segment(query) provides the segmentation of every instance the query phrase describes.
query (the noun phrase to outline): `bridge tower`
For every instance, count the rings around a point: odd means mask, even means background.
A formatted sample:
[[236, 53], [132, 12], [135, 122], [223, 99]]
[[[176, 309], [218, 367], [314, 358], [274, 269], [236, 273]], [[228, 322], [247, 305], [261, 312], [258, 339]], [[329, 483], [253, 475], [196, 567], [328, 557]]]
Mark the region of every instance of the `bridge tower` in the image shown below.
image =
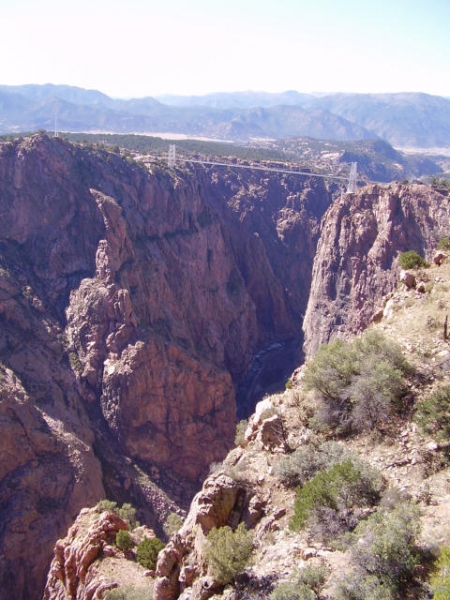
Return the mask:
[[59, 106], [55, 105], [54, 114], [54, 137], [57, 138], [59, 137], [58, 122], [58, 107]]
[[170, 146], [169, 144], [168, 157], [168, 165], [170, 168], [174, 168], [176, 164], [176, 145], [172, 144]]
[[354, 193], [357, 191], [357, 162], [352, 162], [351, 165], [348, 183], [346, 192], [347, 194]]

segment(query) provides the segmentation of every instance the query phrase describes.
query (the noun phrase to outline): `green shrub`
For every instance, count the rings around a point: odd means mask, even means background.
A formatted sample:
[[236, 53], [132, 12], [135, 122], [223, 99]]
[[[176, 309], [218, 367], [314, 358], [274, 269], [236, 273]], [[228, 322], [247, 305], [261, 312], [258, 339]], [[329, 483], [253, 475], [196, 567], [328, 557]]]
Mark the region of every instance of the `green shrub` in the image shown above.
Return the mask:
[[166, 546], [160, 539], [155, 537], [156, 538], [146, 538], [138, 545], [136, 554], [136, 558], [137, 562], [145, 568], [149, 570], [155, 570], [157, 561], [158, 553]]
[[450, 237], [445, 236], [445, 237], [440, 238], [437, 244], [437, 249], [445, 251], [450, 251]]
[[450, 386], [445, 386], [440, 388], [418, 403], [416, 412], [414, 419], [425, 432], [433, 436], [440, 441], [448, 441], [450, 437]]
[[270, 600], [316, 600], [317, 596], [308, 586], [291, 582], [288, 582], [279, 584], [271, 593], [270, 596]]
[[410, 250], [399, 254], [399, 264], [401, 268], [406, 270], [410, 269], [414, 269], [419, 267], [423, 267], [427, 265], [426, 261], [414, 250]]
[[279, 584], [270, 595], [270, 600], [315, 600], [325, 582], [328, 571], [326, 567], [318, 566], [307, 566], [299, 571], [294, 581], [286, 582]]
[[245, 432], [247, 428], [248, 424], [248, 420], [244, 418], [244, 420], [239, 421], [236, 426], [235, 443], [236, 447], [240, 445], [244, 442], [245, 438]]
[[169, 537], [180, 529], [183, 523], [181, 516], [174, 512], [171, 512], [168, 516], [164, 524], [163, 529], [165, 534]]
[[208, 533], [204, 551], [204, 555], [212, 576], [220, 583], [224, 584], [232, 582], [235, 576], [243, 571], [248, 561], [253, 548], [253, 537], [252, 533], [246, 530], [244, 523], [240, 523], [234, 532], [228, 525], [220, 528], [214, 528]]
[[117, 508], [115, 511], [120, 517], [128, 523], [131, 529], [132, 529], [138, 525], [136, 518], [136, 509], [132, 505], [128, 503], [124, 503], [121, 508]]
[[379, 358], [375, 354], [367, 355], [360, 363], [358, 376], [354, 377], [348, 391], [350, 398], [350, 426], [356, 431], [362, 431], [375, 428], [380, 424], [388, 421], [396, 401], [405, 395], [406, 390], [404, 374], [390, 362]]
[[432, 576], [430, 582], [433, 593], [433, 600], [449, 600], [450, 596], [450, 548], [447, 547], [442, 548], [438, 559], [436, 563], [436, 571]]
[[400, 347], [388, 340], [379, 332], [373, 330], [365, 332], [363, 336], [352, 341], [335, 340], [327, 345], [322, 345], [316, 355], [305, 367], [303, 382], [305, 389], [313, 391], [322, 403], [315, 416], [315, 420], [332, 428], [338, 433], [346, 433], [373, 429], [388, 421], [393, 411], [397, 410], [400, 405], [400, 400], [406, 392], [406, 375], [410, 372], [410, 368], [403, 356]]
[[342, 550], [345, 535], [356, 527], [361, 517], [361, 511], [359, 507], [353, 507], [347, 508], [343, 507], [337, 508], [333, 508], [326, 506], [316, 506], [311, 512], [307, 522], [308, 533], [311, 538], [331, 547], [338, 550]]
[[442, 193], [448, 193], [450, 189], [450, 180], [443, 178], [439, 179], [437, 176], [433, 176], [431, 179], [430, 183], [433, 188]]
[[334, 465], [330, 468], [320, 472], [302, 487], [298, 488], [294, 508], [294, 515], [290, 524], [290, 529], [297, 530], [305, 527], [307, 521], [313, 514], [320, 520], [320, 510], [327, 509], [333, 511], [338, 517], [350, 509], [361, 506], [374, 504], [379, 498], [383, 484], [380, 476], [376, 471], [350, 460]]
[[131, 585], [126, 585], [111, 590], [107, 590], [104, 594], [105, 600], [152, 600], [153, 596], [152, 589], [148, 588], [138, 588]]
[[136, 519], [136, 510], [130, 503], [125, 503], [119, 508], [116, 502], [109, 500], [105, 499], [98, 502], [96, 506], [97, 512], [109, 511], [115, 513], [128, 523], [131, 529], [139, 525]]
[[274, 474], [284, 485], [292, 487], [302, 485], [320, 471], [330, 467], [334, 464], [341, 462], [346, 459], [347, 453], [339, 443], [332, 441], [327, 441], [316, 447], [312, 445], [308, 445], [300, 447], [294, 452], [283, 457], [274, 467]]
[[101, 512], [105, 511], [116, 512], [117, 507], [117, 503], [113, 501], [106, 499], [99, 501], [95, 507], [97, 512]]
[[353, 534], [352, 558], [358, 567], [352, 582], [352, 587], [383, 589], [385, 595], [380, 596], [372, 595], [359, 596], [354, 593], [351, 597], [349, 589], [342, 598], [403, 598], [407, 596], [405, 590], [414, 583], [414, 572], [420, 561], [420, 553], [417, 543], [420, 531], [420, 517], [418, 509], [413, 503], [403, 502], [390, 512], [380, 509], [366, 520], [360, 523]]
[[303, 584], [307, 586], [319, 594], [320, 590], [325, 583], [328, 572], [327, 567], [323, 566], [319, 566], [307, 565], [298, 572], [297, 580], [299, 584]]
[[352, 346], [349, 342], [337, 339], [327, 344], [323, 344], [312, 360], [306, 365], [302, 381], [305, 389], [317, 392], [330, 406], [339, 405], [343, 392], [351, 383], [353, 377], [356, 373], [357, 359]]
[[336, 590], [336, 600], [393, 600], [398, 598], [394, 595], [394, 591], [388, 586], [381, 583], [377, 577], [368, 575], [358, 571], [348, 575], [345, 580], [341, 581]]
[[124, 550], [129, 550], [135, 545], [133, 541], [129, 532], [129, 531], [125, 530], [121, 530], [117, 532], [116, 537], [116, 545], [119, 549]]

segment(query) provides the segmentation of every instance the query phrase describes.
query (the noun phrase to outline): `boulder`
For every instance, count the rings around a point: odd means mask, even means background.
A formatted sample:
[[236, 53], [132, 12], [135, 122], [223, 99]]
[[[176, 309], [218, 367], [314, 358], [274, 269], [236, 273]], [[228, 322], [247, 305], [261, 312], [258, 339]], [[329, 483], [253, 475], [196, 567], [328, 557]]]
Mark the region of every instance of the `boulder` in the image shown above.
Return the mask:
[[438, 266], [440, 266], [448, 257], [448, 255], [444, 252], [439, 250], [437, 251], [436, 251], [433, 257], [433, 263]]

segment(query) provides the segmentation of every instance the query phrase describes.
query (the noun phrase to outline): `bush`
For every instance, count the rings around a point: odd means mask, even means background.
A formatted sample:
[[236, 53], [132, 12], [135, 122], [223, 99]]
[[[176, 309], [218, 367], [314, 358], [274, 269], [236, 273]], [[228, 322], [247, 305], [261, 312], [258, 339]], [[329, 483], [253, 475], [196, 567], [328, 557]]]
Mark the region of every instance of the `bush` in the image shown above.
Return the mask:
[[443, 237], [441, 238], [440, 238], [437, 244], [437, 249], [445, 251], [450, 251], [450, 237]]
[[318, 393], [321, 398], [326, 401], [330, 408], [335, 408], [339, 409], [341, 402], [341, 398], [345, 389], [350, 385], [353, 377], [356, 373], [356, 366], [357, 358], [351, 344], [342, 340], [337, 339], [327, 344], [323, 344], [312, 360], [306, 365], [302, 381], [306, 390], [312, 390]]
[[356, 572], [351, 574], [343, 581], [338, 585], [336, 593], [336, 600], [394, 600], [393, 591], [390, 587], [380, 583], [377, 577], [365, 575], [360, 572]]
[[448, 193], [450, 189], [450, 180], [444, 178], [440, 179], [436, 176], [433, 176], [430, 182], [431, 186], [438, 191], [442, 193]]
[[425, 432], [433, 436], [440, 441], [448, 441], [450, 438], [450, 386], [444, 386], [435, 391], [425, 399], [418, 403], [416, 413], [414, 419]]
[[136, 519], [136, 509], [132, 505], [128, 503], [124, 503], [120, 509], [116, 503], [117, 502], [105, 499], [97, 503], [96, 508], [97, 512], [109, 511], [115, 513], [128, 523], [131, 529], [139, 525]]
[[135, 545], [133, 541], [129, 532], [129, 531], [125, 530], [121, 530], [117, 532], [116, 537], [116, 545], [119, 549], [124, 550], [129, 550]]
[[345, 518], [349, 509], [375, 503], [379, 498], [383, 484], [380, 476], [376, 471], [350, 460], [334, 465], [330, 468], [320, 472], [303, 486], [297, 490], [297, 495], [294, 505], [294, 515], [290, 524], [290, 529], [297, 530], [303, 528], [306, 524], [307, 520], [312, 516], [320, 521], [320, 512], [323, 508], [329, 510], [324, 512], [329, 516], [329, 511], [334, 512], [338, 518]]
[[154, 570], [156, 566], [158, 554], [165, 546], [165, 545], [160, 539], [155, 537], [156, 538], [146, 538], [138, 545], [136, 554], [136, 558], [137, 562], [145, 568], [149, 570]]
[[132, 505], [128, 503], [124, 503], [121, 508], [117, 508], [115, 511], [120, 517], [128, 523], [131, 529], [132, 529], [138, 525], [136, 518], [136, 509]]
[[240, 445], [244, 442], [245, 438], [245, 432], [248, 426], [248, 421], [249, 420], [246, 419], [239, 421], [236, 426], [235, 443], [236, 447]]
[[99, 501], [96, 506], [96, 511], [101, 513], [101, 512], [105, 511], [116, 512], [117, 507], [117, 503], [113, 501], [106, 499]]
[[374, 355], [369, 355], [361, 362], [358, 376], [354, 377], [348, 391], [351, 401], [350, 422], [352, 430], [359, 431], [376, 428], [378, 424], [387, 422], [390, 416], [394, 401], [404, 396], [406, 390], [404, 377], [403, 373], [387, 360], [381, 360]]
[[174, 512], [171, 512], [168, 516], [164, 524], [163, 529], [165, 534], [169, 537], [180, 529], [183, 523], [181, 516]]
[[319, 594], [320, 590], [324, 584], [328, 573], [328, 569], [324, 566], [313, 566], [308, 565], [301, 569], [298, 574], [298, 583], [306, 585]]
[[326, 567], [314, 566], [307, 566], [299, 571], [295, 581], [280, 583], [273, 591], [270, 595], [270, 600], [316, 600], [318, 594], [324, 583], [328, 572]]
[[335, 549], [342, 550], [342, 546], [343, 536], [354, 529], [357, 525], [361, 516], [361, 512], [357, 507], [347, 508], [333, 508], [325, 506], [318, 506], [313, 508], [307, 521], [308, 532], [310, 537]]
[[407, 270], [426, 266], [427, 262], [414, 250], [410, 250], [399, 255], [399, 264], [401, 268]]
[[315, 593], [306, 585], [289, 582], [279, 584], [271, 593], [270, 596], [270, 600], [316, 600], [317, 597]]
[[153, 593], [151, 589], [147, 587], [145, 588], [137, 588], [131, 585], [126, 585], [115, 589], [107, 590], [104, 594], [105, 600], [152, 600], [153, 596]]
[[252, 533], [246, 530], [244, 523], [240, 523], [235, 532], [228, 526], [217, 528], [213, 528], [209, 533], [207, 537], [204, 553], [205, 558], [212, 575], [219, 583], [224, 584], [232, 582], [235, 576], [239, 573], [244, 570], [253, 548], [253, 537]]
[[314, 392], [322, 403], [315, 419], [334, 429], [338, 433], [346, 433], [373, 429], [388, 421], [393, 411], [400, 407], [400, 400], [406, 392], [406, 375], [410, 372], [410, 368], [397, 345], [389, 341], [379, 332], [373, 330], [365, 332], [363, 336], [348, 342], [336, 340], [326, 345], [322, 345], [316, 355], [305, 367], [303, 382], [306, 389]]
[[282, 458], [274, 467], [274, 474], [284, 485], [292, 487], [302, 485], [320, 471], [330, 467], [339, 462], [343, 462], [350, 453], [346, 453], [340, 444], [332, 441], [322, 443], [318, 448], [312, 445], [303, 446], [294, 452]]
[[[341, 598], [389, 598], [406, 597], [405, 590], [413, 583], [415, 570], [419, 562], [420, 554], [417, 542], [420, 531], [420, 519], [417, 507], [410, 502], [403, 502], [390, 512], [381, 509], [359, 524], [353, 535], [354, 544], [352, 548], [353, 559], [358, 568], [349, 588], [366, 588], [366, 595], [357, 596], [355, 591], [349, 596], [351, 589], [347, 588], [347, 594]], [[384, 591], [384, 595], [379, 596], [367, 595], [367, 588], [372, 588]]]
[[450, 547], [445, 547], [441, 549], [440, 555], [436, 563], [436, 571], [432, 576], [430, 582], [433, 593], [433, 600], [448, 600], [450, 597]]

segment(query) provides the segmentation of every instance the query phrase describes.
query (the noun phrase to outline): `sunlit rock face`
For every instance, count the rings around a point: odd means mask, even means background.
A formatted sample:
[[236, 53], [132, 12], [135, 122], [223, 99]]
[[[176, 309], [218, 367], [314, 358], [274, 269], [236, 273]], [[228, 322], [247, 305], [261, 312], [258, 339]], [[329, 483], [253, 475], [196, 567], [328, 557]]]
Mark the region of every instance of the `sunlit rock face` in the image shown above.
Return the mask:
[[307, 357], [313, 356], [321, 343], [325, 343], [334, 337], [353, 334], [362, 330], [371, 322], [374, 315], [383, 305], [383, 297], [396, 287], [400, 274], [398, 263], [398, 253], [414, 250], [431, 262], [438, 239], [449, 232], [449, 197], [423, 185], [403, 185], [394, 183], [388, 186], [372, 186], [361, 189], [358, 193], [345, 196], [330, 207], [323, 219], [321, 235], [314, 262], [310, 297], [304, 321], [305, 343], [305, 353]]

